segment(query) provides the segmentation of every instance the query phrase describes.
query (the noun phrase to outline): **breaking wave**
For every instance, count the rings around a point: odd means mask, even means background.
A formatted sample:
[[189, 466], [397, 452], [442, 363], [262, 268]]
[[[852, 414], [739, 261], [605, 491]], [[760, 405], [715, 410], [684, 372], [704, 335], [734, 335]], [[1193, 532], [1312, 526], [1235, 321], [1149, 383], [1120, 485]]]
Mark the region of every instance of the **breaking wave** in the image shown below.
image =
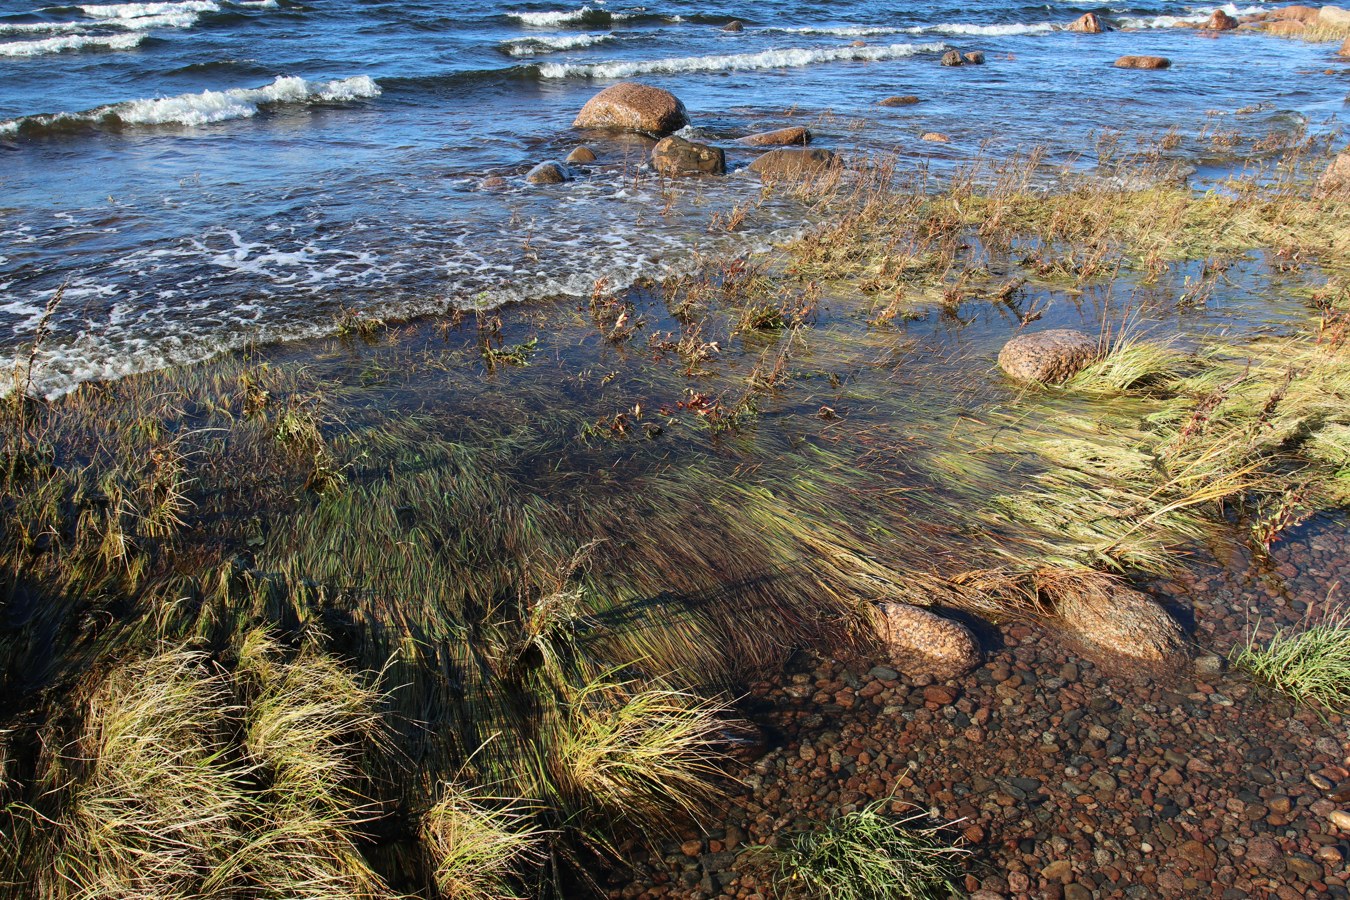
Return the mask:
[[887, 46], [768, 50], [756, 53], [716, 55], [627, 62], [618, 61], [588, 64], [546, 63], [538, 65], [541, 77], [554, 79], [573, 77], [602, 78], [625, 78], [645, 74], [708, 71], [734, 71], [797, 67], [840, 61], [874, 61], [898, 59], [925, 53], [939, 52], [947, 48], [941, 43], [915, 44], [906, 43]]
[[73, 51], [80, 51], [92, 49], [113, 50], [127, 50], [137, 47], [145, 38], [145, 34], [130, 34], [103, 36], [78, 34], [61, 37], [54, 37], [37, 40], [0, 43], [0, 57], [28, 57]]
[[501, 47], [502, 51], [513, 57], [524, 57], [584, 48], [612, 40], [615, 35], [608, 33], [599, 34], [585, 33], [551, 35], [502, 41]]

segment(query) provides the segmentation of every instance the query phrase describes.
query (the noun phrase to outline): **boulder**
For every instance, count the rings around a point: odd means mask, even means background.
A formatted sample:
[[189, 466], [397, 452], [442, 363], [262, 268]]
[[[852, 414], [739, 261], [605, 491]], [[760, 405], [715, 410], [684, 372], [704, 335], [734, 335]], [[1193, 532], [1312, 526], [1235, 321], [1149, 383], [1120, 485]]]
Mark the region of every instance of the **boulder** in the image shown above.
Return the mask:
[[739, 20], [732, 20], [725, 25], [721, 30], [730, 33], [741, 33], [744, 29], [744, 24]]
[[928, 132], [921, 135], [921, 140], [931, 142], [947, 143], [950, 142], [950, 137], [942, 133], [934, 132]]
[[752, 146], [780, 146], [803, 145], [810, 143], [813, 136], [808, 128], [801, 126], [793, 126], [766, 132], [753, 134], [740, 139], [740, 143]]
[[601, 91], [585, 104], [573, 124], [576, 128], [596, 128], [628, 131], [663, 136], [678, 130], [688, 124], [687, 112], [681, 101], [668, 91], [638, 82], [620, 82]]
[[1350, 58], [1350, 37], [1347, 37], [1343, 42], [1338, 52], [1338, 56], [1345, 58]]
[[595, 162], [597, 158], [595, 153], [588, 147], [583, 145], [577, 147], [566, 157], [565, 162], [571, 165], [585, 165]]
[[985, 54], [981, 51], [971, 51], [963, 54], [963, 59], [967, 64], [976, 65], [983, 65], [985, 62]]
[[1143, 662], [1161, 662], [1175, 655], [1183, 646], [1184, 634], [1176, 620], [1159, 604], [1149, 596], [1122, 584], [1117, 584], [1107, 593], [1094, 586], [1081, 591], [1070, 590], [1059, 592], [1055, 598], [1056, 612], [1064, 626], [1081, 641], [1108, 653], [1122, 655]]
[[558, 184], [571, 180], [572, 176], [569, 170], [563, 165], [554, 161], [547, 161], [535, 165], [526, 175], [526, 181], [531, 184], [539, 185]]
[[909, 677], [925, 675], [941, 680], [956, 678], [967, 673], [981, 663], [980, 645], [968, 628], [957, 622], [941, 617], [923, 608], [901, 603], [881, 603], [878, 632], [886, 644], [891, 666]]
[[1350, 27], [1350, 11], [1336, 6], [1322, 6], [1319, 11], [1316, 21], [1317, 25], [1341, 28]]
[[998, 354], [998, 365], [1008, 375], [1020, 382], [1061, 383], [1101, 356], [1101, 349], [1098, 340], [1080, 331], [1069, 329], [1051, 329], [1017, 336], [1007, 342]]
[[1270, 18], [1277, 20], [1295, 21], [1307, 24], [1317, 19], [1319, 15], [1319, 8], [1301, 5], [1293, 5], [1270, 11]]
[[1100, 17], [1093, 13], [1085, 13], [1066, 27], [1067, 31], [1078, 33], [1091, 34], [1103, 33], [1109, 30]]
[[1156, 56], [1146, 56], [1128, 55], [1120, 57], [1115, 61], [1114, 66], [1119, 68], [1138, 69], [1165, 69], [1170, 67], [1171, 63], [1168, 58]]
[[1238, 20], [1221, 9], [1215, 9], [1211, 15], [1200, 27], [1202, 30], [1219, 31], [1235, 30], [1239, 25]]
[[800, 178], [840, 168], [843, 160], [830, 150], [801, 148], [782, 148], [769, 151], [761, 155], [749, 165], [749, 169], [767, 180], [791, 178]]
[[1304, 22], [1296, 20], [1277, 20], [1267, 23], [1264, 27], [1264, 31], [1270, 34], [1281, 35], [1287, 36], [1301, 34], [1307, 30], [1307, 26]]
[[486, 177], [479, 182], [478, 187], [479, 190], [500, 190], [505, 188], [509, 185], [505, 178], [499, 175], [492, 175]]
[[943, 55], [940, 61], [942, 66], [959, 66], [963, 64], [964, 60], [959, 50], [948, 50]]
[[652, 150], [652, 165], [661, 174], [670, 178], [697, 175], [725, 175], [725, 155], [722, 149], [690, 141], [671, 135], [659, 141]]
[[856, 48], [862, 48], [867, 46], [866, 42], [862, 40], [854, 40], [850, 45], [851, 47]]
[[897, 95], [885, 98], [878, 102], [878, 105], [885, 107], [899, 107], [917, 104], [921, 102], [919, 97], [914, 95]]
[[1350, 189], [1350, 150], [1340, 152], [1330, 164], [1319, 180], [1319, 186], [1323, 191], [1340, 192]]

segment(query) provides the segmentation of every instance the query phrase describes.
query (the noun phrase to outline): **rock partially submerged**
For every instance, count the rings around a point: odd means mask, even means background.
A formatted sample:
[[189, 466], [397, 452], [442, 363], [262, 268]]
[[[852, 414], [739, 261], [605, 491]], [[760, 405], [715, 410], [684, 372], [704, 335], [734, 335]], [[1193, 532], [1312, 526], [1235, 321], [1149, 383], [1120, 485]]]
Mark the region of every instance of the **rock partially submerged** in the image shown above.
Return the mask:
[[1222, 9], [1215, 9], [1208, 20], [1199, 27], [1203, 30], [1218, 31], [1225, 31], [1237, 29], [1239, 27], [1239, 23], [1237, 19], [1230, 15]]
[[565, 162], [570, 165], [585, 165], [595, 162], [597, 158], [593, 150], [586, 146], [582, 145], [572, 150], [566, 158]]
[[1292, 20], [1276, 20], [1268, 22], [1263, 29], [1266, 33], [1285, 36], [1301, 34], [1307, 30], [1307, 26], [1303, 21]]
[[971, 51], [963, 54], [963, 59], [966, 64], [975, 65], [985, 65], [985, 55], [983, 51]]
[[1066, 629], [1081, 641], [1103, 651], [1128, 657], [1143, 662], [1160, 663], [1176, 655], [1183, 647], [1184, 633], [1175, 619], [1158, 603], [1149, 596], [1122, 584], [1114, 584], [1109, 593], [1099, 593], [1097, 586], [1085, 591], [1066, 591], [1056, 596], [1056, 611]]
[[741, 33], [744, 29], [744, 24], [739, 20], [732, 20], [725, 25], [721, 30], [730, 33]]
[[880, 616], [879, 632], [886, 645], [892, 666], [910, 678], [927, 675], [943, 681], [966, 674], [981, 663], [981, 654], [978, 642], [968, 628], [957, 622], [942, 617], [922, 608], [902, 603], [889, 602], [879, 605]]
[[900, 107], [912, 105], [922, 102], [918, 96], [912, 95], [897, 95], [885, 98], [878, 102], [878, 105], [885, 107]]
[[798, 125], [794, 125], [789, 128], [780, 128], [775, 131], [763, 131], [758, 134], [751, 134], [741, 138], [741, 144], [748, 144], [752, 147], [790, 147], [794, 145], [802, 145], [811, 143], [811, 129]]
[[689, 122], [686, 110], [681, 101], [668, 91], [638, 82], [620, 82], [603, 90], [586, 103], [573, 123], [574, 127], [620, 130], [648, 134], [661, 137], [685, 127]]
[[751, 163], [749, 169], [766, 179], [800, 178], [805, 176], [816, 175], [842, 167], [842, 162], [838, 155], [829, 150], [801, 148], [783, 148], [766, 152]]
[[1319, 187], [1323, 190], [1329, 192], [1345, 192], [1350, 190], [1350, 151], [1342, 151], [1330, 164], [1319, 180]]
[[725, 155], [722, 149], [690, 141], [674, 135], [665, 138], [656, 144], [652, 151], [652, 165], [661, 174], [670, 178], [700, 175], [720, 175], [725, 173]]
[[941, 65], [951, 67], [961, 66], [965, 61], [960, 51], [952, 49], [945, 52], [940, 60]]
[[1338, 56], [1345, 58], [1350, 58], [1350, 37], [1347, 37], [1343, 42], [1338, 52]]
[[1086, 34], [1096, 34], [1103, 33], [1109, 30], [1101, 18], [1093, 13], [1085, 13], [1066, 27], [1067, 31]]
[[946, 134], [935, 132], [928, 132], [921, 135], [921, 140], [929, 142], [946, 143], [950, 142], [950, 137]]
[[1315, 22], [1320, 26], [1327, 26], [1337, 28], [1343, 28], [1350, 27], [1350, 10], [1335, 6], [1328, 5], [1320, 8]]
[[1269, 16], [1272, 20], [1289, 21], [1296, 21], [1306, 24], [1313, 22], [1319, 17], [1319, 8], [1302, 5], [1287, 6], [1269, 12]]
[[1113, 65], [1118, 68], [1137, 69], [1149, 69], [1153, 70], [1170, 68], [1171, 63], [1168, 58], [1157, 56], [1133, 55], [1119, 57]]
[[1057, 384], [1066, 380], [1101, 356], [1099, 341], [1075, 329], [1050, 329], [1043, 331], [1018, 335], [1007, 342], [999, 353], [998, 364], [1007, 375], [1019, 381]]
[[555, 161], [547, 161], [535, 165], [526, 175], [526, 181], [531, 184], [539, 185], [558, 184], [572, 180], [572, 175], [566, 166]]

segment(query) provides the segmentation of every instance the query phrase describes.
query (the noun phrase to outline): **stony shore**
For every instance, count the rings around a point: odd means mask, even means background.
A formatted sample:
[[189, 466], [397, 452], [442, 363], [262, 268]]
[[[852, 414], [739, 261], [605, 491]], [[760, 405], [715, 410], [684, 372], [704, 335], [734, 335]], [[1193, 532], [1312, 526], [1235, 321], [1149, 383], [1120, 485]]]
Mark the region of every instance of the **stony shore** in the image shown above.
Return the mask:
[[906, 678], [886, 667], [819, 659], [806, 661], [778, 681], [756, 684], [744, 704], [772, 737], [772, 749], [748, 764], [741, 786], [731, 784], [719, 819], [668, 844], [663, 859], [647, 858], [611, 897], [773, 897], [774, 887], [754, 847], [894, 792], [896, 810], [917, 808], [952, 826], [970, 851], [964, 886], [972, 898], [1282, 898], [1347, 897], [1349, 839], [1332, 821], [1350, 798], [1347, 721], [1293, 706], [1226, 666], [1225, 657], [1258, 616], [1269, 626], [1295, 624], [1350, 577], [1350, 546], [1342, 519], [1309, 524], [1258, 563], [1242, 555], [1225, 566], [1213, 564], [1157, 588], [1195, 619], [1196, 661], [1186, 670], [1163, 673], [1120, 672], [1039, 629], [1015, 623], [981, 635], [989, 656], [975, 673], [950, 682]]

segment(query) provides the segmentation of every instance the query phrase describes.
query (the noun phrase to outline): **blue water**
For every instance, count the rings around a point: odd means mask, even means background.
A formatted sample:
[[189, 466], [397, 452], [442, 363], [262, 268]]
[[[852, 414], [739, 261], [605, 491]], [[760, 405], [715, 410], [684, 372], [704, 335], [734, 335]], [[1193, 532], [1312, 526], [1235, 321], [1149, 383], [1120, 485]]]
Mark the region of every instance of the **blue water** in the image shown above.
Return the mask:
[[[730, 142], [749, 131], [808, 123], [821, 145], [852, 153], [899, 153], [903, 167], [927, 165], [939, 174], [977, 155], [1045, 145], [1049, 164], [1090, 168], [1094, 134], [1117, 128], [1123, 148], [1177, 127], [1203, 170], [1207, 131], [1240, 128], [1247, 134], [1337, 126], [1348, 74], [1327, 46], [1248, 34], [1207, 36], [1156, 17], [1201, 17], [1214, 7], [1145, 0], [1117, 2], [832, 2], [805, 0], [567, 4], [262, 0], [39, 7], [28, 0], [0, 0], [0, 366], [32, 337], [52, 296], [66, 286], [39, 358], [42, 391], [210, 355], [224, 348], [322, 333], [343, 308], [403, 314], [588, 293], [598, 277], [616, 286], [688, 264], [696, 253], [742, 252], [800, 227], [805, 212], [784, 199], [763, 205], [736, 235], [710, 235], [709, 215], [761, 197], [758, 181], [746, 171], [668, 189], [641, 169], [649, 141], [574, 133], [570, 122], [587, 98], [620, 76], [668, 87], [685, 101], [698, 136], [727, 145], [734, 170], [754, 157]], [[601, 159], [563, 187], [528, 187], [523, 171], [585, 141]], [[1091, 37], [1057, 30], [1087, 10], [1132, 29]], [[1155, 53], [1175, 60], [1167, 72], [1126, 72], [1109, 65], [1124, 53]], [[988, 65], [945, 70], [936, 61], [950, 47], [985, 50]], [[918, 106], [882, 110], [875, 101], [892, 94], [919, 94]], [[948, 145], [919, 141], [928, 130], [950, 135]], [[506, 188], [483, 189], [488, 175], [505, 175]], [[721, 31], [733, 17], [746, 23], [742, 34]]]

